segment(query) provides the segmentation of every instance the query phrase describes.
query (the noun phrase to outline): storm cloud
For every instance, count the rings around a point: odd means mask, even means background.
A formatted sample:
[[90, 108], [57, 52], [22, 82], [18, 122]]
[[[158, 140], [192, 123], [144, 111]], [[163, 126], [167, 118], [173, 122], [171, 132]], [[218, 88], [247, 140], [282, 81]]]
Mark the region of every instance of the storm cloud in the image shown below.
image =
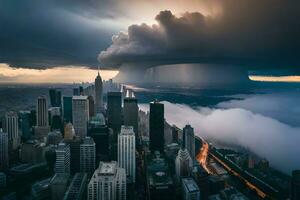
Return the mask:
[[169, 10], [161, 11], [156, 17], [157, 24], [151, 25], [145, 24], [129, 26], [127, 32], [122, 32], [112, 37], [112, 43], [110, 47], [100, 53], [98, 58], [102, 66], [107, 66], [111, 65], [116, 66], [132, 62], [155, 62], [158, 64], [204, 63], [243, 66], [247, 69], [256, 70], [267, 68], [290, 68], [292, 73], [298, 73], [299, 60], [300, 54], [300, 42], [298, 38], [300, 34], [300, 24], [299, 20], [300, 14], [300, 2], [296, 1], [270, 0], [261, 1], [255, 0], [249, 0], [237, 2], [233, 0], [227, 0], [223, 1], [212, 1], [212, 4], [219, 5], [220, 11], [213, 15], [205, 15], [200, 12], [186, 12], [180, 15], [176, 15]]
[[[292, 72], [297, 73], [299, 64], [299, 29], [300, 2], [291, 0], [246, 0], [237, 2], [233, 0], [176, 0], [172, 1], [154, 0], [150, 2], [146, 0], [130, 0], [126, 1], [116, 0], [53, 0], [45, 1], [25, 0], [21, 1], [13, 0], [2, 0], [0, 4], [0, 62], [16, 67], [23, 67], [44, 69], [45, 68], [66, 65], [76, 65], [94, 67], [98, 65], [97, 56], [103, 68], [113, 67], [117, 68], [125, 63], [145, 63], [151, 61], [153, 66], [164, 64], [197, 63], [234, 65], [241, 66], [245, 65], [247, 69], [258, 70], [264, 67], [289, 67], [288, 73]], [[124, 29], [124, 31], [112, 37], [113, 34]], [[151, 24], [156, 20], [156, 25]]]
[[0, 63], [7, 63], [12, 66], [17, 67], [37, 68], [42, 69], [64, 65], [76, 65], [97, 66], [98, 62], [96, 58], [99, 50], [109, 45], [109, 41], [112, 33], [120, 28], [120, 26], [115, 27], [112, 25], [108, 26], [105, 20], [109, 20], [108, 13], [103, 11], [101, 14], [95, 15], [91, 3], [85, 3], [73, 2], [65, 0], [61, 1], [44, 1], [26, 0], [22, 1], [12, 0], [3, 0], [0, 4]]

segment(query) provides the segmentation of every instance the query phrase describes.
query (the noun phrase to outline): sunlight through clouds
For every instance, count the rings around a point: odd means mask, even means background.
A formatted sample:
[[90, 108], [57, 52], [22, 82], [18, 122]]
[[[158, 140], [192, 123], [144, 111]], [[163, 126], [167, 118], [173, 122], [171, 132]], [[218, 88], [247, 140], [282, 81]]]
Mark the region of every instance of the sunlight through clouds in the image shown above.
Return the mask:
[[[97, 70], [92, 69], [82, 66], [83, 67], [73, 66], [66, 66], [46, 69], [44, 70], [35, 69], [21, 68], [14, 68], [10, 67], [6, 64], [2, 63], [0, 66], [0, 83], [62, 83], [85, 82], [93, 82], [95, 77], [97, 73]], [[117, 70], [100, 70], [101, 75], [104, 80], [107, 80], [114, 77], [118, 72]]]

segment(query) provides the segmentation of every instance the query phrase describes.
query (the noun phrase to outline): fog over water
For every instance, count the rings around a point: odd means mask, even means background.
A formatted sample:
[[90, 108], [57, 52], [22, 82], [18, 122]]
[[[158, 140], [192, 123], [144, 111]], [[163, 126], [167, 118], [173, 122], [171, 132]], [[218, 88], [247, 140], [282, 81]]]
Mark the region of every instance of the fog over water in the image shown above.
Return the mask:
[[[245, 107], [245, 102], [250, 101], [245, 98], [244, 100], [231, 102], [230, 101], [218, 104], [215, 108], [201, 107], [193, 108], [185, 104], [178, 104], [163, 101], [165, 108], [165, 119], [171, 124], [175, 124], [181, 128], [185, 126], [185, 124], [191, 124], [195, 130], [195, 134], [211, 141], [220, 141], [225, 144], [229, 145], [240, 146], [248, 149], [263, 158], [267, 158], [272, 166], [284, 172], [289, 173], [294, 169], [300, 169], [300, 150], [299, 146], [300, 136], [300, 127], [296, 126], [292, 126], [288, 124], [271, 117], [272, 114], [264, 115], [258, 112], [250, 111], [253, 108], [258, 108], [259, 104], [248, 109], [241, 107]], [[141, 104], [139, 109], [148, 111], [150, 107], [146, 104]], [[285, 107], [277, 108], [276, 115]], [[261, 113], [267, 113], [266, 111], [262, 111]], [[271, 107], [274, 103], [274, 102], [270, 104]], [[239, 106], [242, 108], [235, 108]], [[259, 98], [263, 98], [261, 95]], [[266, 110], [268, 110], [267, 105]]]

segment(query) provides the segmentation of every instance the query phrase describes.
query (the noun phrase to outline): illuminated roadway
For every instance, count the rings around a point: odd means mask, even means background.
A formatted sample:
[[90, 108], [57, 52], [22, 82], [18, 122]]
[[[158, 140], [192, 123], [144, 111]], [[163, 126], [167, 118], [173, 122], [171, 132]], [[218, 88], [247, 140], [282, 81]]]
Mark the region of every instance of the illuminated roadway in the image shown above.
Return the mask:
[[209, 144], [202, 139], [202, 147], [196, 157], [197, 160], [204, 169], [210, 174], [212, 174], [212, 171], [209, 169], [207, 159], [208, 161], [208, 156], [209, 156], [215, 160], [225, 168], [225, 169], [244, 182], [246, 186], [252, 190], [255, 190], [260, 197], [262, 198], [266, 198], [267, 196], [267, 194], [265, 193], [260, 189], [251, 183], [246, 179], [238, 173], [232, 169], [225, 163], [221, 160], [209, 152]]
[[243, 177], [238, 173], [232, 169], [226, 164], [218, 158], [212, 154], [210, 154], [210, 156], [223, 166], [226, 170], [230, 172], [235, 176], [242, 180], [246, 185], [246, 186], [252, 190], [255, 190], [260, 197], [262, 198], [266, 198], [267, 196], [264, 192], [254, 185], [248, 181], [248, 180]]
[[202, 138], [202, 147], [196, 157], [197, 160], [204, 169], [210, 174], [212, 174], [212, 172], [210, 171], [207, 163], [209, 151], [209, 146], [207, 142], [205, 142]]

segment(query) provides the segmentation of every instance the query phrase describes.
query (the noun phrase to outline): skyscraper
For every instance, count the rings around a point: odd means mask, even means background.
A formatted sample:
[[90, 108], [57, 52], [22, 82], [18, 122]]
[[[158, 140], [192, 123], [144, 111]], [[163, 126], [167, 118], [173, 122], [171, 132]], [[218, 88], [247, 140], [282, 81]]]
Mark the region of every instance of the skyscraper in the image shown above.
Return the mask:
[[98, 74], [95, 80], [95, 101], [96, 113], [99, 113], [103, 111], [103, 86], [102, 79], [98, 71]]
[[65, 142], [70, 148], [70, 168], [71, 174], [76, 174], [74, 173], [80, 172], [80, 145], [82, 144], [82, 140], [78, 137], [77, 138], [76, 136], [71, 139], [64, 140], [64, 144]]
[[112, 131], [106, 124], [105, 118], [103, 114], [102, 113], [98, 113], [98, 114], [90, 119], [88, 125], [88, 136], [92, 137], [94, 141], [96, 144], [96, 161], [99, 162], [100, 160], [105, 161], [109, 160], [109, 158], [111, 151], [111, 137]]
[[113, 129], [114, 133], [114, 141], [118, 140], [117, 139], [117, 135], [120, 131], [121, 126], [122, 122], [122, 117], [121, 98], [121, 93], [119, 92], [108, 92], [107, 97], [107, 110], [108, 126]]
[[31, 128], [33, 125], [31, 118], [31, 112], [29, 111], [20, 111], [19, 113], [19, 117], [20, 131], [23, 139], [24, 138], [26, 140], [30, 138], [31, 136]]
[[1, 129], [0, 130], [0, 169], [3, 170], [8, 168], [9, 164], [8, 146], [8, 134]]
[[132, 91], [131, 93], [127, 90], [128, 91], [126, 96], [124, 99], [123, 117], [124, 121], [124, 125], [129, 126], [133, 126], [136, 137], [138, 136], [138, 102], [133, 93]]
[[45, 96], [41, 96], [37, 98], [36, 115], [36, 126], [34, 130], [35, 137], [40, 140], [42, 140], [46, 137], [50, 130], [48, 118], [48, 107], [47, 100]]
[[37, 126], [40, 127], [47, 127], [49, 126], [48, 117], [48, 107], [47, 100], [45, 96], [39, 96], [37, 100], [37, 108], [36, 106], [37, 114]]
[[53, 131], [48, 133], [47, 140], [47, 145], [55, 145], [59, 144], [62, 141], [63, 137], [62, 139], [62, 134], [59, 130], [55, 130]]
[[61, 107], [61, 91], [57, 91], [56, 89], [50, 89], [49, 91], [50, 101], [50, 105], [53, 107]]
[[176, 199], [175, 196], [175, 187], [172, 176], [170, 168], [167, 160], [157, 151], [155, 153], [148, 156], [146, 158], [147, 165], [146, 166], [146, 177], [148, 193], [149, 197], [148, 199], [155, 200], [163, 199], [164, 200], [172, 200]]
[[18, 116], [16, 112], [14, 112], [10, 111], [5, 114], [5, 127], [4, 131], [7, 133], [8, 133], [9, 146], [14, 150], [18, 148], [20, 141], [19, 133]]
[[88, 97], [86, 96], [73, 96], [72, 105], [73, 112], [72, 110], [73, 116], [73, 124], [75, 131], [75, 133], [76, 135], [82, 137], [80, 138], [85, 138], [87, 134], [87, 125], [89, 118], [89, 108]]
[[300, 170], [295, 170], [292, 172], [291, 187], [291, 200], [296, 200], [300, 199]]
[[120, 134], [118, 137], [118, 161], [119, 167], [123, 168], [126, 170], [126, 174], [128, 178], [128, 182], [133, 183], [135, 182], [136, 173], [136, 158], [135, 153], [136, 149], [135, 144], [135, 134], [132, 126], [123, 126], [122, 125]]
[[56, 156], [55, 169], [55, 173], [60, 174], [69, 174], [70, 172], [70, 149], [69, 145], [68, 145], [64, 143], [59, 143], [56, 150]]
[[89, 117], [91, 117], [95, 116], [95, 104], [93, 96], [88, 96], [89, 106]]
[[200, 191], [196, 183], [193, 179], [194, 178], [183, 178], [182, 180], [183, 196], [183, 200], [200, 200]]
[[111, 161], [113, 162], [100, 162], [99, 167], [100, 168], [96, 169], [88, 185], [88, 200], [125, 200], [126, 198], [126, 174], [125, 169], [121, 168], [119, 168], [117, 162], [115, 161]]
[[79, 95], [84, 95], [84, 91], [83, 86], [79, 86]]
[[72, 122], [72, 97], [64, 96], [63, 99], [63, 116], [64, 122]]
[[62, 121], [63, 123], [61, 112], [61, 108], [59, 107], [52, 107], [48, 109], [50, 116], [50, 122], [51, 130], [61, 130], [62, 126]]
[[159, 101], [155, 101], [150, 103], [150, 119], [149, 123], [150, 135], [150, 149], [152, 153], [156, 151], [160, 151], [162, 154], [164, 150], [164, 105], [158, 102]]
[[180, 178], [185, 176], [189, 176], [193, 163], [193, 161], [188, 151], [185, 146], [186, 142], [185, 143], [186, 135], [185, 137], [186, 131], [183, 131], [183, 134], [182, 139], [183, 139], [181, 148], [178, 152], [177, 156], [175, 160], [175, 169], [178, 182], [179, 180], [180, 182]]
[[65, 173], [56, 173], [51, 180], [50, 184], [51, 196], [51, 200], [62, 200], [66, 192], [69, 182], [69, 174]]
[[77, 88], [73, 88], [73, 96], [79, 96], [80, 95], [80, 91], [78, 87]]
[[79, 200], [86, 199], [86, 187], [88, 179], [88, 177], [86, 173], [76, 173], [73, 178], [67, 191], [66, 192], [64, 197], [63, 200]]
[[80, 171], [83, 172], [90, 174], [92, 174], [93, 173], [95, 169], [96, 159], [96, 148], [94, 140], [90, 137], [87, 137], [83, 139], [83, 143], [80, 146]]
[[186, 125], [183, 129], [183, 130], [185, 137], [185, 147], [188, 151], [190, 155], [193, 160], [195, 159], [195, 141], [194, 130], [190, 125]]

